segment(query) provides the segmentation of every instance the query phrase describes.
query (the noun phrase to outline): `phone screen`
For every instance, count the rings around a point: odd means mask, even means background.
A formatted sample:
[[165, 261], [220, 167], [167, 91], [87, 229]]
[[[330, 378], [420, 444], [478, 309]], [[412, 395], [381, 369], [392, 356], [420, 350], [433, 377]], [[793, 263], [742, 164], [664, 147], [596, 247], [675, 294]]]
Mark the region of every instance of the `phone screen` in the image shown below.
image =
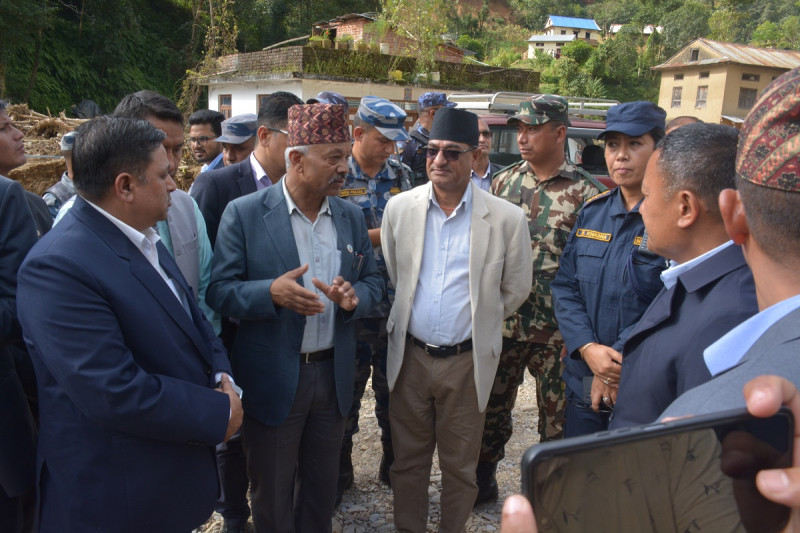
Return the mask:
[[789, 508], [762, 498], [755, 485], [755, 475], [759, 470], [792, 466], [793, 420], [790, 411], [783, 409], [771, 418], [753, 418], [744, 410], [620, 430], [533, 446], [524, 454], [522, 468], [522, 489], [533, 505], [540, 533], [559, 532], [668, 532], [672, 533], [717, 532], [750, 532], [767, 533], [781, 530], [789, 519]]

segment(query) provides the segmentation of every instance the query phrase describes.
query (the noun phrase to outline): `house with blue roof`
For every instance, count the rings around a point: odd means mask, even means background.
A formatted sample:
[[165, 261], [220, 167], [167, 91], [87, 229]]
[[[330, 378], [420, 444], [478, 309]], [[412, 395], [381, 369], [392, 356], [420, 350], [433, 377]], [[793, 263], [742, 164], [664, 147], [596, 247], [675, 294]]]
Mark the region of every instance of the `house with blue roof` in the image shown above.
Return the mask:
[[537, 50], [547, 53], [556, 58], [560, 57], [562, 47], [568, 42], [576, 40], [583, 40], [596, 47], [601, 40], [601, 29], [593, 19], [588, 19], [572, 17], [549, 15], [545, 24], [544, 33], [530, 36], [529, 41], [528, 57], [533, 57]]

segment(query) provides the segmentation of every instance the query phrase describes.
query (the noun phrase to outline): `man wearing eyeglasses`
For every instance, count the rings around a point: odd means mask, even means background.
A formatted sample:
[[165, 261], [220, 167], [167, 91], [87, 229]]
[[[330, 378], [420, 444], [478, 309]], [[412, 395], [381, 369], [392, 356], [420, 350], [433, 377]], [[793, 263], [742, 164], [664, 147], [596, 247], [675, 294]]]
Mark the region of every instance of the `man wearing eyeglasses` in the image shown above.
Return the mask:
[[279, 181], [286, 171], [284, 156], [287, 139], [286, 128], [288, 117], [288, 109], [292, 106], [304, 103], [292, 93], [281, 91], [272, 94], [263, 100], [257, 120], [256, 143], [254, 151], [243, 160], [219, 170], [207, 172], [198, 176], [189, 192], [195, 198], [205, 218], [212, 247], [215, 243], [219, 224], [223, 212], [228, 203], [234, 199], [267, 187]]
[[477, 116], [464, 110], [445, 108], [437, 111], [426, 150], [429, 183], [388, 200], [381, 228], [381, 242], [389, 276], [396, 289], [395, 300], [386, 324], [389, 337], [387, 372], [390, 394], [389, 412], [395, 458], [390, 474], [394, 497], [394, 522], [399, 531], [424, 532], [427, 524], [429, 477], [434, 447], [438, 447], [442, 481], [440, 532], [463, 532], [478, 491], [475, 478], [485, 412], [502, 346], [502, 321], [524, 301], [530, 289], [533, 262], [527, 220], [522, 210], [481, 190], [470, 178], [479, 138]]
[[498, 489], [495, 475], [498, 463], [504, 456], [504, 447], [512, 435], [511, 413], [526, 367], [536, 380], [540, 441], [562, 438], [566, 403], [560, 360], [563, 340], [556, 323], [550, 288], [568, 237], [584, 202], [607, 188], [566, 158], [564, 147], [569, 123], [567, 100], [557, 95], [538, 95], [531, 100], [522, 102], [518, 113], [508, 119], [508, 123], [518, 127], [517, 140], [523, 160], [504, 169], [495, 176], [492, 188], [493, 194], [521, 207], [529, 219], [530, 236], [533, 248], [535, 278], [526, 302], [503, 325], [504, 346], [487, 411], [480, 461], [477, 472], [477, 481], [480, 491], [475, 505], [498, 499]]
[[190, 127], [188, 140], [193, 154], [197, 162], [202, 164], [201, 173], [209, 170], [213, 170], [224, 167], [221, 143], [216, 140], [222, 135], [221, 123], [225, 120], [224, 114], [213, 110], [203, 109], [195, 112], [191, 115], [188, 121]]
[[487, 123], [483, 120], [479, 118], [478, 122], [479, 126], [479, 139], [478, 150], [479, 154], [472, 168], [471, 179], [482, 189], [486, 191], [490, 191], [493, 175], [502, 169], [500, 165], [490, 162], [489, 156], [491, 152], [492, 144], [492, 133]]

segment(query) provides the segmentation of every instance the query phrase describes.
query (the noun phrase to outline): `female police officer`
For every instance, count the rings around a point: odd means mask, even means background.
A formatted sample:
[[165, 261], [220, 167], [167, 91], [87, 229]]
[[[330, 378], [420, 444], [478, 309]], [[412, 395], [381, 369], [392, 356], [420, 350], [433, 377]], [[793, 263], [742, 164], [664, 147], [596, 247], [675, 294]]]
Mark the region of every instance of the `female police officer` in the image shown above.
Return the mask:
[[565, 438], [606, 429], [616, 393], [622, 357], [619, 351], [628, 335], [661, 287], [660, 273], [665, 267], [665, 260], [647, 249], [644, 227], [638, 208], [642, 198], [641, 185], [647, 163], [657, 143], [664, 135], [665, 110], [651, 103], [641, 101], [621, 104], [610, 108], [607, 117], [607, 127], [599, 137], [605, 139], [605, 158], [611, 177], [618, 187], [594, 197], [586, 202], [570, 236], [552, 286], [557, 322], [566, 344], [567, 354], [563, 374], [567, 389]]

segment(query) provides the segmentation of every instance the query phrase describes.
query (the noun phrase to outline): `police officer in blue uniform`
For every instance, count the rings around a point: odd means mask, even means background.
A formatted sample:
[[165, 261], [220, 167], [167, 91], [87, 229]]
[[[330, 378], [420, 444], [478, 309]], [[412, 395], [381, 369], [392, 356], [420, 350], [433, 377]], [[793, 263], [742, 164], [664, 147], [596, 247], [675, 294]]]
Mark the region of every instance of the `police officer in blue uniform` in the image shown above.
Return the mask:
[[418, 121], [409, 133], [410, 137], [406, 141], [403, 146], [400, 157], [401, 161], [409, 167], [414, 173], [415, 178], [414, 187], [428, 182], [424, 149], [428, 145], [429, 131], [432, 126], [436, 111], [444, 107], [455, 107], [455, 103], [448, 100], [445, 94], [440, 92], [424, 92], [418, 99]]
[[629, 334], [661, 287], [660, 273], [666, 266], [666, 260], [647, 249], [643, 222], [638, 210], [643, 197], [641, 185], [647, 163], [657, 143], [664, 136], [665, 110], [649, 102], [632, 102], [611, 107], [607, 116], [607, 127], [599, 138], [606, 140], [605, 156], [610, 175], [617, 187], [587, 200], [568, 240], [552, 289], [557, 320], [565, 341], [567, 354], [563, 374], [568, 394], [564, 437], [583, 435], [606, 429], [616, 396], [622, 361], [621, 349]]
[[[349, 172], [339, 196], [353, 202], [362, 209], [379, 269], [388, 283], [388, 275], [380, 245], [380, 230], [384, 208], [389, 198], [413, 187], [414, 175], [408, 166], [389, 157], [395, 153], [397, 142], [410, 139], [403, 126], [407, 115], [402, 109], [385, 99], [366, 95], [361, 101], [353, 122], [353, 150], [348, 160]], [[357, 432], [360, 404], [371, 371], [376, 403], [375, 412], [381, 431], [383, 454], [378, 476], [384, 484], [389, 484], [389, 468], [394, 460], [388, 414], [389, 391], [386, 377], [387, 337], [386, 324], [393, 293], [387, 293], [381, 303], [368, 316], [356, 321], [357, 351], [354, 398], [345, 430], [340, 459], [340, 468], [337, 500], [341, 499], [342, 493], [353, 484], [354, 479], [351, 455], [353, 434]]]

